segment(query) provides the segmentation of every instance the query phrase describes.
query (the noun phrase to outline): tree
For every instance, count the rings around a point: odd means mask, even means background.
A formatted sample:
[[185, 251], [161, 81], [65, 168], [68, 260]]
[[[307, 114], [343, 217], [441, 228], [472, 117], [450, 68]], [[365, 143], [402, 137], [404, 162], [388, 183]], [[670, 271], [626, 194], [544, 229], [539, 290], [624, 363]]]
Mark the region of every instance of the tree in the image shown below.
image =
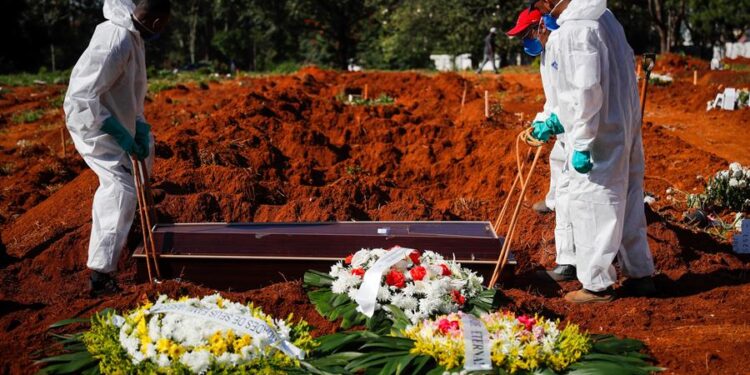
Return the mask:
[[310, 33], [313, 43], [309, 44], [318, 53], [322, 52], [329, 54], [332, 64], [341, 69], [346, 69], [350, 59], [354, 57], [356, 52], [365, 21], [374, 15], [378, 8], [379, 2], [375, 0], [300, 0], [291, 2], [290, 13], [296, 20], [300, 20], [302, 24]]
[[689, 6], [688, 27], [692, 34], [694, 42], [701, 44], [705, 46], [710, 46], [718, 42], [733, 40], [733, 31], [737, 29], [745, 30], [750, 26], [750, 0], [691, 0]]
[[[380, 27], [377, 33], [366, 42], [368, 48], [359, 54], [368, 66], [396, 69], [413, 68], [426, 68], [432, 66], [429, 54], [445, 54], [456, 55], [464, 53], [471, 53], [475, 59], [481, 59], [483, 52], [483, 38], [492, 26], [502, 30], [511, 27], [525, 4], [524, 0], [500, 1], [490, 2], [475, 0], [466, 0], [458, 2], [449, 2], [438, 0], [414, 0], [400, 2], [381, 7], [374, 17]], [[500, 55], [509, 61], [511, 52], [520, 52], [519, 42], [510, 39], [499, 33], [497, 39]]]
[[687, 4], [687, 0], [648, 0], [648, 8], [653, 22], [659, 35], [661, 53], [666, 53], [670, 52], [672, 47], [677, 44], [680, 28], [686, 16]]

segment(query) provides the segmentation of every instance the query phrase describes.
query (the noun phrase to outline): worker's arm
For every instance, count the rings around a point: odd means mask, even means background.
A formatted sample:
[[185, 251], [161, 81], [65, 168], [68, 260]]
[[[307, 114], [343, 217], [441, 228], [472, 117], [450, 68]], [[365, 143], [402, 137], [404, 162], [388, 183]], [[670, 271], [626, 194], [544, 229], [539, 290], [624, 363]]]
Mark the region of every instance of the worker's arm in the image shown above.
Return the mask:
[[110, 29], [97, 29], [88, 48], [81, 57], [71, 76], [65, 102], [66, 119], [69, 127], [75, 127], [93, 136], [92, 131], [101, 130], [105, 120], [113, 116], [101, 102], [101, 98], [122, 75], [132, 47], [129, 39], [121, 32], [114, 32]]
[[586, 27], [578, 30], [567, 40], [570, 44], [567, 70], [566, 75], [570, 91], [566, 93], [570, 99], [571, 110], [570, 139], [574, 150], [581, 152], [589, 152], [598, 132], [599, 117], [603, 102], [603, 92], [601, 84], [601, 76], [608, 73], [601, 71], [601, 58], [606, 56], [606, 51], [599, 51], [602, 46], [596, 30]]

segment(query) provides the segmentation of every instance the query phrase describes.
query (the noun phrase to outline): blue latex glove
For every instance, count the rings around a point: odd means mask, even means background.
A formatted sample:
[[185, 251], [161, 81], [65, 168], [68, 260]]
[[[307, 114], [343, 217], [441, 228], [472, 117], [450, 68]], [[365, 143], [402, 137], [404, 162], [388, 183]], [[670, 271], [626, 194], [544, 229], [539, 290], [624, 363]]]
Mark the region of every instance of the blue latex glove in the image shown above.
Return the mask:
[[572, 159], [572, 164], [575, 170], [583, 174], [588, 173], [594, 167], [591, 161], [590, 152], [588, 151], [574, 151]]
[[137, 146], [134, 152], [137, 158], [141, 160], [145, 160], [149, 156], [151, 127], [149, 124], [140, 121], [136, 121], [136, 131], [135, 135], [134, 140]]
[[136, 144], [134, 138], [130, 134], [117, 119], [113, 117], [109, 117], [102, 124], [101, 130], [114, 138], [120, 147], [128, 154], [134, 154], [139, 147]]
[[534, 128], [531, 134], [534, 138], [544, 142], [548, 141], [551, 135], [555, 135], [559, 134], [564, 133], [564, 128], [560, 122], [558, 117], [556, 114], [552, 113], [548, 119], [544, 121], [537, 121], [532, 124]]

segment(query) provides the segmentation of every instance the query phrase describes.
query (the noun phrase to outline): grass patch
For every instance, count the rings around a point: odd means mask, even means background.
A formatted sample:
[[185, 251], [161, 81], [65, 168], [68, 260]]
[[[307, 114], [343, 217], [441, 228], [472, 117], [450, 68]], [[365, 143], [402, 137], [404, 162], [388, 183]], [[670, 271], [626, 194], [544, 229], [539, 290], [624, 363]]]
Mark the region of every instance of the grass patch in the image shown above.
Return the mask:
[[361, 174], [363, 170], [361, 166], [357, 165], [353, 165], [355, 166], [347, 166], [346, 169], [347, 174], [354, 176]]
[[37, 121], [41, 119], [45, 112], [39, 109], [29, 110], [14, 114], [11, 119], [13, 123], [18, 124], [32, 123]]
[[519, 74], [539, 73], [539, 66], [535, 67], [531, 65], [513, 65], [511, 66], [507, 66], [500, 69], [500, 74], [510, 73], [513, 74]]
[[64, 103], [65, 95], [65, 93], [62, 93], [58, 95], [53, 97], [48, 98], [47, 102], [50, 107], [53, 108], [62, 108]]
[[343, 94], [337, 96], [338, 100], [345, 103], [345, 104], [359, 106], [377, 106], [392, 105], [395, 103], [395, 99], [385, 94], [382, 94], [377, 97], [373, 99], [366, 99], [359, 97], [352, 97], [351, 101], [350, 99]]
[[24, 73], [5, 75], [0, 75], [0, 86], [29, 86], [40, 83], [47, 84], [67, 84], [71, 71], [69, 70], [63, 70], [65, 71], [30, 73]]
[[15, 164], [11, 162], [6, 163], [0, 164], [0, 175], [5, 176], [11, 175], [15, 172], [16, 168]]
[[750, 65], [746, 64], [736, 63], [738, 64], [728, 64], [728, 69], [734, 71], [750, 72]]
[[162, 70], [152, 75], [149, 79], [149, 93], [155, 94], [165, 90], [173, 89], [182, 84], [193, 84], [200, 85], [202, 88], [207, 87], [207, 82], [218, 83], [222, 80], [232, 78], [233, 76], [228, 77], [225, 75], [214, 73], [208, 73], [201, 70], [180, 72], [175, 73], [171, 71]]

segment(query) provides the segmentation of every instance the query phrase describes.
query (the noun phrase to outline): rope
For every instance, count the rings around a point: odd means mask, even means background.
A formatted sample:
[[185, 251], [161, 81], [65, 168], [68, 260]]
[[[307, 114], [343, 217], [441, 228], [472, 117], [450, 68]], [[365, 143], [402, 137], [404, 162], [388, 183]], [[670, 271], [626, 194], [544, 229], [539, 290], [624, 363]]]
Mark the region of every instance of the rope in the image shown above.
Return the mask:
[[[488, 286], [493, 287], [496, 283], [504, 268], [507, 263], [512, 243], [514, 238], [520, 210], [527, 188], [540, 156], [544, 142], [538, 140], [531, 136], [532, 127], [520, 132], [516, 140], [515, 151], [516, 155], [517, 173], [499, 216], [495, 224], [494, 229], [497, 234], [503, 221], [518, 181], [521, 183], [521, 189], [508, 229], [507, 235], [502, 247], [494, 270]], [[520, 157], [520, 142], [522, 141], [530, 147], [527, 153], [527, 158], [533, 148], [536, 148], [534, 158], [526, 176], [524, 180], [523, 168], [526, 162], [521, 162]]]

